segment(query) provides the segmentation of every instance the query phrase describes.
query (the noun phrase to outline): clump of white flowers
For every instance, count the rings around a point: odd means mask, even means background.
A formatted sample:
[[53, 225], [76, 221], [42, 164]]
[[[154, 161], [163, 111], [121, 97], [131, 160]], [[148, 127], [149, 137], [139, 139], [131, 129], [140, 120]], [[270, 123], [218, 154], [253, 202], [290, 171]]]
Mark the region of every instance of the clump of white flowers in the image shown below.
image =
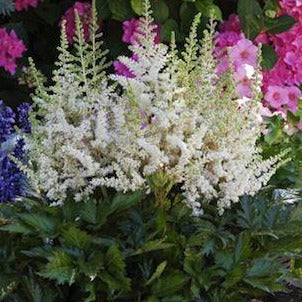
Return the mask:
[[165, 44], [154, 44], [154, 28], [149, 2], [146, 0], [146, 12], [141, 21], [137, 45], [129, 46], [137, 60], [124, 57], [119, 58], [133, 74], [133, 79], [115, 75], [107, 76], [103, 73], [104, 57], [95, 38], [96, 25], [94, 20], [90, 45], [85, 43], [82, 30], [78, 19], [78, 36], [75, 56], [69, 52], [64, 26], [58, 68], [53, 77], [54, 85], [47, 89], [39, 82], [34, 101], [38, 110], [33, 113], [33, 136], [26, 138], [30, 161], [30, 176], [32, 184], [54, 202], [62, 202], [70, 195], [78, 202], [102, 186], [114, 188], [119, 191], [133, 191], [148, 186], [147, 178], [157, 173], [164, 173], [176, 184], [181, 185], [185, 199], [196, 215], [202, 213], [202, 203], [216, 200], [221, 212], [244, 194], [255, 194], [271, 177], [282, 161], [279, 157], [263, 160], [256, 143], [262, 131], [258, 112], [261, 99], [261, 82], [259, 70], [249, 69], [252, 86], [253, 98], [238, 99], [235, 82], [231, 71], [218, 76], [216, 72], [217, 62], [213, 56], [214, 44], [214, 24], [209, 25], [201, 44], [197, 38], [197, 27], [200, 16], [196, 17], [183, 53], [178, 55], [176, 45], [172, 40], [170, 51]]

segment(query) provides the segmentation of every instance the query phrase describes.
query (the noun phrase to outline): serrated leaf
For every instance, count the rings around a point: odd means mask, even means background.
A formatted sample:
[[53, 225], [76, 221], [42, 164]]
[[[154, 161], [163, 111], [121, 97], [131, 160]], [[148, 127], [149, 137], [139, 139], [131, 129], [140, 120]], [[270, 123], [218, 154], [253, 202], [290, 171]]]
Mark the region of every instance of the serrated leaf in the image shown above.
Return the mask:
[[111, 212], [121, 212], [130, 208], [140, 202], [144, 195], [144, 192], [142, 191], [137, 191], [135, 192], [126, 194], [120, 193], [116, 194], [116, 195], [113, 200], [111, 206]]
[[250, 246], [250, 237], [248, 233], [241, 233], [238, 238], [236, 244], [234, 254], [234, 263], [236, 263], [240, 261], [241, 260], [245, 259], [250, 256], [251, 251]]
[[283, 32], [287, 31], [296, 23], [295, 19], [291, 16], [287, 15], [282, 15], [282, 16], [275, 18], [265, 18], [264, 24], [265, 28], [269, 33], [274, 34], [279, 34]]
[[73, 279], [75, 271], [74, 270], [72, 257], [63, 251], [55, 251], [51, 257], [50, 256], [49, 261], [42, 271], [38, 273], [41, 276], [50, 279], [54, 280], [59, 284], [63, 284], [68, 283], [71, 285], [74, 281]]
[[53, 219], [53, 218], [43, 215], [37, 214], [33, 214], [24, 213], [20, 214], [17, 214], [17, 216], [21, 222], [28, 226], [32, 228], [33, 231], [38, 232], [39, 232], [50, 235], [54, 233], [55, 231], [55, 223]]
[[188, 280], [188, 278], [186, 275], [179, 271], [175, 271], [170, 273], [170, 274], [160, 278], [160, 279], [156, 280], [152, 287], [151, 292], [154, 295], [158, 297], [166, 297], [174, 294], [181, 290]]
[[155, 271], [152, 275], [151, 277], [146, 283], [147, 287], [149, 285], [155, 280], [161, 276], [165, 269], [167, 265], [167, 261], [164, 261], [158, 265]]
[[130, 282], [131, 282], [129, 278], [125, 277], [125, 272], [126, 264], [123, 255], [116, 245], [112, 245], [108, 250], [106, 256], [106, 271], [103, 271], [100, 275], [101, 280], [107, 284], [110, 290], [119, 290], [130, 291], [131, 285], [130, 287]]
[[19, 223], [20, 222], [13, 222], [13, 223], [5, 225], [0, 228], [1, 231], [6, 231], [10, 233], [18, 233], [26, 235], [32, 233], [32, 230], [28, 227], [24, 225]]
[[103, 268], [105, 256], [103, 252], [95, 250], [86, 260], [84, 256], [83, 256], [79, 258], [78, 263], [79, 267], [79, 271], [87, 276], [93, 281], [96, 277], [99, 271]]
[[153, 251], [165, 249], [171, 248], [175, 245], [170, 243], [164, 243], [165, 239], [159, 239], [157, 240], [150, 241], [146, 243], [134, 252], [129, 255], [131, 256], [138, 255], [146, 253]]
[[79, 229], [74, 226], [71, 226], [66, 229], [68, 230], [63, 230], [62, 239], [65, 245], [69, 247], [76, 247], [82, 249], [86, 249], [90, 247], [92, 243], [92, 238], [89, 234], [84, 231]]
[[264, 44], [261, 49], [262, 51], [262, 68], [267, 71], [271, 70], [275, 65], [278, 59], [278, 55], [272, 46]]
[[81, 219], [91, 224], [96, 224], [97, 222], [97, 206], [95, 200], [88, 200], [82, 204], [80, 214]]

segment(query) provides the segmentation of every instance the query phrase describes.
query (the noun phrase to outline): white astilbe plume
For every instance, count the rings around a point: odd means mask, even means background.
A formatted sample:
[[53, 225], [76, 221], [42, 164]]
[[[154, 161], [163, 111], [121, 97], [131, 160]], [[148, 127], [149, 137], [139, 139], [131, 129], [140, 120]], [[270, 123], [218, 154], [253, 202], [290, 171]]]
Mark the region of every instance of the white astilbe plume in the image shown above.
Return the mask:
[[[151, 16], [149, 2], [145, 1], [146, 10], [144, 17], [140, 19], [139, 42], [129, 48], [137, 56], [137, 61], [121, 57], [120, 61], [125, 64], [135, 76], [134, 78], [112, 75], [108, 79], [101, 68], [97, 72], [96, 61], [101, 58], [94, 54], [95, 44], [92, 50], [84, 41], [79, 23], [78, 30], [77, 56], [68, 53], [66, 37], [63, 29], [61, 52], [59, 66], [54, 76], [54, 86], [47, 90], [37, 83], [37, 94], [34, 99], [38, 109], [37, 113], [38, 117], [33, 120], [33, 135], [27, 139], [27, 146], [31, 162], [31, 182], [54, 202], [62, 201], [71, 195], [77, 202], [94, 193], [96, 188], [102, 186], [114, 188], [119, 191], [133, 191], [148, 186], [148, 178], [154, 174], [164, 172], [174, 183], [180, 185], [186, 200], [197, 216], [202, 212], [202, 202], [217, 201], [220, 213], [245, 194], [255, 194], [269, 179], [281, 163], [281, 156], [263, 160], [256, 143], [261, 133], [261, 121], [258, 117], [261, 86], [259, 69], [251, 73], [253, 98], [238, 99], [231, 71], [218, 77], [216, 71], [217, 63], [213, 56], [214, 23], [210, 25], [200, 45], [197, 39], [197, 29], [200, 16], [196, 17], [183, 53], [179, 57], [173, 40], [170, 51], [166, 45], [154, 43], [153, 20]], [[116, 92], [108, 83], [112, 79], [122, 88], [121, 94]]]

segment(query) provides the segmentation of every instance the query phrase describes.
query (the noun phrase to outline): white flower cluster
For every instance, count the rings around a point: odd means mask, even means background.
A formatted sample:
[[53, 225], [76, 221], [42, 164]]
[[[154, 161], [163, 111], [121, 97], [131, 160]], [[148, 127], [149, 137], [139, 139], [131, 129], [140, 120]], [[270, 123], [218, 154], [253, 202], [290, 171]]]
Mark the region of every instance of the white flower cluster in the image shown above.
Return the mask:
[[[62, 202], [71, 195], [78, 202], [102, 186], [114, 188], [119, 191], [135, 190], [148, 185], [147, 178], [159, 172], [163, 172], [182, 188], [184, 196], [196, 215], [202, 213], [202, 203], [216, 200], [220, 211], [236, 202], [242, 194], [254, 194], [266, 183], [278, 167], [281, 161], [279, 157], [263, 160], [255, 144], [261, 133], [261, 122], [258, 116], [260, 96], [259, 71], [252, 72], [253, 92], [253, 99], [238, 99], [235, 90], [235, 82], [230, 72], [220, 76], [216, 73], [217, 63], [213, 57], [213, 26], [205, 33], [201, 46], [197, 40], [198, 16], [193, 25], [184, 51], [180, 57], [173, 42], [170, 50], [163, 44], [155, 45], [152, 22], [148, 6], [145, 15], [141, 20], [139, 43], [129, 47], [137, 57], [136, 61], [124, 57], [120, 59], [136, 77], [130, 78], [114, 75], [107, 77], [102, 73], [98, 81], [93, 80], [96, 75], [92, 72], [95, 62], [90, 62], [94, 56], [86, 47], [80, 32], [77, 50], [79, 55], [75, 57], [67, 51], [66, 38], [63, 34], [59, 67], [54, 77], [54, 86], [49, 90], [40, 87], [34, 101], [40, 110], [34, 114], [38, 116], [33, 123], [33, 135], [27, 138], [27, 146], [30, 157], [31, 180], [33, 185], [48, 196], [53, 202]], [[109, 86], [111, 80], [120, 85]]]

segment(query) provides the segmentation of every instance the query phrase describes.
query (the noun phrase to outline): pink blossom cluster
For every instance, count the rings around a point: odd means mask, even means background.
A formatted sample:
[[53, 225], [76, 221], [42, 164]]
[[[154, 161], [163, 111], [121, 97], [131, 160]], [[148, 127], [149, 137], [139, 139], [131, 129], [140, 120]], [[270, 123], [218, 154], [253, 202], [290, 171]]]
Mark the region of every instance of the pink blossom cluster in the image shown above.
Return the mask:
[[[254, 41], [254, 44], [262, 43], [263, 44], [271, 44], [275, 49], [278, 55], [278, 60], [274, 67], [269, 71], [263, 71], [263, 85], [264, 99], [263, 104], [272, 110], [281, 113], [285, 119], [287, 111], [296, 112], [298, 109], [298, 102], [302, 95], [298, 86], [302, 84], [302, 17], [302, 0], [280, 0], [281, 9], [280, 14], [292, 14], [299, 22], [288, 31], [277, 35], [272, 35], [262, 31]], [[227, 47], [233, 47], [232, 49], [236, 49], [241, 44], [242, 34], [239, 18], [235, 15], [231, 15], [229, 19], [220, 25], [220, 32], [217, 36], [217, 45], [218, 49], [224, 49]], [[239, 86], [238, 91], [239, 95], [247, 92]], [[222, 61], [222, 67], [220, 66], [222, 71], [228, 67], [224, 61]], [[238, 56], [233, 56], [232, 60], [235, 62], [238, 60]]]
[[[133, 45], [137, 43], [139, 43], [138, 35], [141, 34], [139, 30], [140, 23], [140, 19], [133, 18], [131, 19], [123, 22], [123, 32], [122, 41], [129, 44]], [[127, 66], [120, 61], [115, 61], [114, 64], [113, 63], [116, 74], [124, 76], [130, 78], [134, 78], [135, 76], [129, 69]], [[156, 22], [154, 22], [154, 43], [159, 45], [160, 41], [160, 24]], [[135, 61], [139, 60], [136, 54], [132, 54], [131, 60]]]
[[40, 0], [15, 0], [15, 7], [16, 11], [19, 11], [26, 10], [30, 7], [37, 7], [38, 4]]
[[216, 72], [219, 74], [229, 69], [229, 61], [233, 62], [235, 80], [237, 85], [236, 90], [239, 97], [251, 97], [252, 93], [250, 87], [250, 81], [257, 63], [257, 55], [258, 51], [253, 42], [245, 38], [242, 32], [239, 19], [235, 14], [232, 14], [227, 21], [223, 22], [220, 26], [220, 30], [216, 37], [216, 42], [215, 55], [220, 62]]
[[11, 74], [13, 75], [15, 73], [17, 66], [16, 59], [21, 58], [26, 49], [26, 48], [22, 40], [18, 38], [16, 34], [13, 30], [9, 32], [7, 32], [5, 28], [0, 28], [0, 66], [2, 67]]
[[302, 21], [302, 0], [279, 0], [280, 7], [282, 8], [282, 13], [287, 14], [292, 16], [298, 21], [301, 23]]
[[75, 35], [76, 35], [76, 11], [82, 23], [85, 41], [89, 41], [90, 37], [90, 26], [92, 21], [92, 17], [91, 4], [87, 2], [75, 2], [75, 4], [65, 12], [61, 19], [60, 24], [60, 26], [64, 20], [65, 23], [67, 39], [69, 43], [73, 43]]

